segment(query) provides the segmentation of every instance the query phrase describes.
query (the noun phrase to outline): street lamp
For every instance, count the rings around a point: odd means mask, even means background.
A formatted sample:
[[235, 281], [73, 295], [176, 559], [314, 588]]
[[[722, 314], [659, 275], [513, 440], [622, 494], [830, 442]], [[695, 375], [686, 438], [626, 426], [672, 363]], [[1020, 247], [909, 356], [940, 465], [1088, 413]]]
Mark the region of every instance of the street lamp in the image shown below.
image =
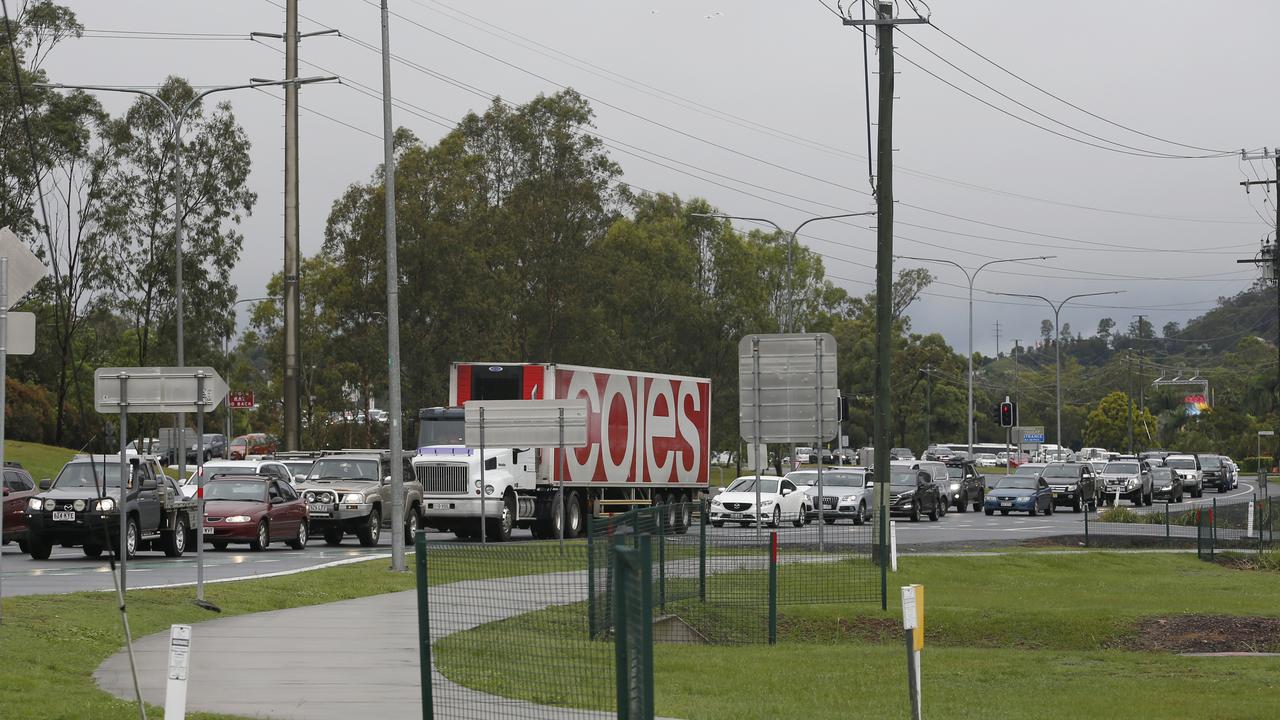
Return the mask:
[[[339, 80], [336, 76], [317, 76], [276, 81], [259, 79], [252, 79], [246, 84], [219, 86], [207, 89], [198, 93], [184, 105], [176, 110], [155, 92], [128, 87], [55, 83], [34, 83], [37, 88], [129, 93], [148, 97], [160, 105], [167, 113], [172, 124], [174, 151], [173, 188], [175, 199], [173, 214], [175, 246], [175, 265], [176, 363], [178, 367], [185, 367], [183, 314], [184, 298], [182, 260], [182, 248], [183, 244], [182, 221], [185, 211], [183, 200], [183, 181], [181, 157], [182, 143], [182, 124], [188, 114], [204, 97], [218, 92], [274, 86], [297, 85]], [[178, 413], [179, 437], [185, 436], [185, 413]], [[178, 453], [179, 474], [185, 478], [185, 453]]]
[[1005, 296], [1038, 299], [1046, 302], [1054, 311], [1055, 355], [1056, 379], [1056, 435], [1059, 453], [1063, 450], [1061, 431], [1061, 370], [1060, 353], [1061, 337], [1059, 333], [1059, 317], [1061, 309], [1071, 300], [1084, 297], [1120, 294], [1126, 291], [1112, 291], [1076, 294], [1066, 298], [1057, 304], [1043, 296], [1032, 294], [1004, 293], [987, 291], [991, 294]]
[[280, 297], [274, 296], [239, 299], [232, 303], [231, 322], [227, 334], [224, 338], [224, 354], [227, 358], [228, 365], [226, 379], [228, 387], [226, 402], [226, 418], [225, 422], [227, 442], [230, 443], [233, 434], [232, 411], [229, 400], [232, 370], [229, 351], [229, 343], [231, 336], [235, 332], [236, 318], [235, 308], [238, 304], [271, 301], [279, 301]]
[[[786, 321], [782, 328], [784, 332], [792, 332], [794, 328], [792, 256], [793, 249], [799, 231], [809, 223], [826, 220], [830, 220], [861, 216], [876, 215], [875, 211], [850, 213], [825, 216], [812, 217], [801, 222], [789, 235], [787, 250], [786, 280], [787, 284], [786, 311]], [[772, 226], [780, 233], [787, 235], [786, 231], [774, 221], [763, 218], [730, 215], [719, 213], [692, 213], [691, 217], [713, 218], [731, 220], [737, 220], [764, 223]]]
[[974, 436], [973, 393], [974, 374], [973, 365], [973, 295], [974, 285], [977, 275], [988, 266], [1000, 263], [1021, 262], [1036, 260], [1046, 260], [1056, 258], [1056, 256], [1042, 256], [1001, 259], [992, 260], [981, 265], [971, 273], [964, 267], [953, 261], [943, 259], [906, 256], [899, 255], [894, 257], [900, 259], [949, 264], [957, 268], [965, 275], [968, 282], [968, 348], [967, 357], [968, 393], [967, 412], [968, 442], [968, 452], [971, 459], [973, 455]]

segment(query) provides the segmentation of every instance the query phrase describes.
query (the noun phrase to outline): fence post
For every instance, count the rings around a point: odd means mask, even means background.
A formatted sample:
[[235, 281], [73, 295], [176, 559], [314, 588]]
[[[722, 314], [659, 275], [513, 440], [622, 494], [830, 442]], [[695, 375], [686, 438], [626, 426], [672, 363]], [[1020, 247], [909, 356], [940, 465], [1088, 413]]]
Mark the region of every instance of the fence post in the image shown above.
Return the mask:
[[1171, 546], [1170, 510], [1171, 499], [1165, 503], [1165, 516], [1166, 538]]
[[428, 581], [425, 530], [418, 529], [415, 539], [415, 559], [418, 608], [421, 700], [423, 720], [433, 720], [433, 703], [432, 668], [430, 634], [430, 615], [428, 602]]
[[597, 602], [595, 589], [596, 585], [596, 554], [597, 548], [595, 543], [593, 513], [588, 511], [586, 518], [587, 524], [588, 570], [588, 617], [589, 639], [595, 639], [598, 631], [597, 622]]
[[1210, 559], [1212, 560], [1216, 551], [1216, 520], [1217, 498], [1212, 499], [1212, 506], [1209, 517], [1210, 527]]
[[776, 644], [777, 628], [777, 596], [778, 592], [777, 575], [778, 532], [774, 531], [770, 535], [769, 569], [768, 580], [769, 584], [768, 615], [768, 641], [770, 645]]
[[699, 600], [705, 603], [706, 599], [707, 562], [707, 553], [706, 536], [708, 521], [707, 517], [708, 507], [705, 496], [700, 502], [700, 526], [699, 549]]
[[1089, 514], [1086, 507], [1084, 515], [1085, 546], [1088, 547], [1090, 546], [1089, 519]]
[[658, 588], [658, 603], [661, 611], [665, 613], [666, 581], [665, 552], [665, 539], [667, 532], [667, 509], [670, 505], [661, 505], [658, 517], [658, 571], [659, 575]]
[[618, 720], [653, 720], [652, 607], [650, 565], [650, 535], [635, 536], [635, 547], [630, 547], [621, 539], [611, 547], [611, 554], [618, 570], [615, 574], [613, 587], [616, 598], [613, 606], [614, 618], [616, 690], [617, 696], [616, 712]]

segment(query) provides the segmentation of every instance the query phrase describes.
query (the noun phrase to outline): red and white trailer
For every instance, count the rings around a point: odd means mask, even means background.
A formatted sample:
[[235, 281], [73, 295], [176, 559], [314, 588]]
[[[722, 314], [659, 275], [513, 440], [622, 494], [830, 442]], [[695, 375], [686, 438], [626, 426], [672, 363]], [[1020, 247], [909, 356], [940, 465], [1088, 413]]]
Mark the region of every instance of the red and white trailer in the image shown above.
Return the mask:
[[[562, 521], [565, 537], [572, 538], [583, 532], [585, 514], [607, 505], [694, 502], [708, 489], [710, 454], [710, 381], [700, 378], [545, 363], [509, 363], [465, 362], [451, 365], [448, 407], [422, 409], [419, 414], [419, 448], [413, 462], [415, 477], [423, 486], [423, 524], [463, 536], [479, 535], [480, 493], [485, 492], [486, 534], [493, 539], [507, 539], [513, 527], [528, 527], [539, 537], [556, 537]], [[481, 488], [479, 452], [463, 446], [463, 404], [471, 400], [514, 400], [518, 399], [584, 399], [588, 410], [588, 445], [567, 449], [562, 459], [557, 448], [485, 448], [485, 479]], [[688, 512], [673, 517], [680, 527], [688, 527]], [[563, 504], [556, 502], [558, 484], [563, 477]]]

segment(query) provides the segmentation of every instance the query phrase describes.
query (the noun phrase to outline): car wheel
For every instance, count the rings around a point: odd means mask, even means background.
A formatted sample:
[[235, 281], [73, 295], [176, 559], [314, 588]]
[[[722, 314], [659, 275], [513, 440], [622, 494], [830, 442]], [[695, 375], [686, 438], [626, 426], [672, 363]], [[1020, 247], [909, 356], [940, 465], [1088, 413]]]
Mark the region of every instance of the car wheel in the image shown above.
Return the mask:
[[967, 512], [969, 504], [967, 491], [959, 498], [956, 504], [956, 511], [962, 513]]
[[1153, 492], [1148, 492], [1144, 497], [1144, 504], [1149, 507], [1153, 505]]
[[86, 545], [81, 549], [86, 557], [95, 559], [100, 557], [103, 552], [103, 547], [98, 545]]
[[1038, 509], [1034, 501], [1029, 510], [1029, 516], [1035, 517], [1038, 513]]
[[1082, 501], [1078, 495], [1072, 500], [1072, 511], [1078, 513], [1082, 511]]
[[325, 527], [323, 530], [323, 537], [327, 545], [334, 546], [340, 545], [345, 534], [341, 528], [333, 527]]
[[381, 528], [381, 517], [380, 508], [376, 506], [372, 508], [365, 524], [358, 529], [356, 534], [362, 546], [369, 547], [377, 545], [380, 538]]
[[180, 513], [176, 520], [174, 530], [163, 535], [163, 546], [164, 554], [168, 557], [181, 557], [185, 552], [187, 537], [187, 523], [186, 518]]
[[45, 542], [38, 539], [32, 538], [28, 540], [28, 554], [35, 560], [46, 560], [50, 557], [53, 547], [52, 543]]
[[941, 513], [942, 503], [935, 503], [935, 504], [928, 514], [928, 517], [931, 522], [936, 522], [942, 516]]
[[993, 516], [995, 510], [987, 508], [984, 511], [984, 512], [986, 516]]
[[404, 529], [405, 536], [404, 541], [406, 545], [410, 546], [414, 544], [418, 528], [420, 523], [417, 504], [410, 508], [408, 517], [405, 522]]
[[793, 527], [799, 528], [804, 525], [804, 519], [807, 514], [807, 510], [803, 505], [798, 513], [792, 522]]
[[249, 545], [251, 551], [259, 552], [265, 550], [269, 545], [269, 530], [267, 522], [265, 520], [258, 523], [255, 541], [251, 541]]
[[985, 498], [984, 494], [980, 493], [978, 499], [973, 502], [972, 507], [975, 512], [982, 510]]
[[1046, 505], [1044, 511], [1044, 515], [1049, 516], [1053, 515], [1055, 510], [1054, 505], [1051, 499]]
[[862, 525], [867, 521], [865, 504], [860, 501], [854, 521], [854, 525]]
[[769, 526], [775, 528], [779, 528], [782, 521], [781, 507], [775, 506], [772, 518], [769, 523]]
[[[125, 557], [130, 558], [134, 557], [137, 551], [139, 531], [137, 520], [131, 516], [127, 521], [124, 547]], [[117, 557], [121, 555], [118, 541], [115, 550]]]
[[295, 550], [302, 550], [306, 547], [309, 537], [309, 530], [306, 521], [299, 522], [299, 530], [296, 538], [289, 540], [288, 543], [291, 548]]
[[911, 522], [919, 522], [921, 518], [920, 512], [917, 504], [913, 503], [913, 506], [910, 517]]
[[18, 547], [21, 553], [29, 553], [29, 545], [28, 541], [24, 538], [17, 540]]

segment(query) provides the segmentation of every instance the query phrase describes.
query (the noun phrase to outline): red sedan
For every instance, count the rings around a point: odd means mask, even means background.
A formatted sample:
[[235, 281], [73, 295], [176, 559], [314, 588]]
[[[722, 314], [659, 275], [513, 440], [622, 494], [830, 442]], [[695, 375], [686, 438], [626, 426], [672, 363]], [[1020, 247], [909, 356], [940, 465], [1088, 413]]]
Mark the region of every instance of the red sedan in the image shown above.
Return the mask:
[[264, 550], [271, 542], [283, 541], [296, 551], [305, 548], [309, 536], [308, 506], [288, 482], [273, 477], [253, 475], [223, 475], [210, 480], [204, 485], [205, 513], [203, 533], [205, 541], [211, 543], [215, 550], [224, 550], [229, 543], [248, 543], [252, 551]]
[[17, 466], [4, 468], [0, 507], [4, 513], [2, 543], [7, 544], [12, 541], [17, 541], [22, 551], [26, 552], [27, 521], [25, 512], [29, 499], [37, 493], [35, 482], [25, 470]]

